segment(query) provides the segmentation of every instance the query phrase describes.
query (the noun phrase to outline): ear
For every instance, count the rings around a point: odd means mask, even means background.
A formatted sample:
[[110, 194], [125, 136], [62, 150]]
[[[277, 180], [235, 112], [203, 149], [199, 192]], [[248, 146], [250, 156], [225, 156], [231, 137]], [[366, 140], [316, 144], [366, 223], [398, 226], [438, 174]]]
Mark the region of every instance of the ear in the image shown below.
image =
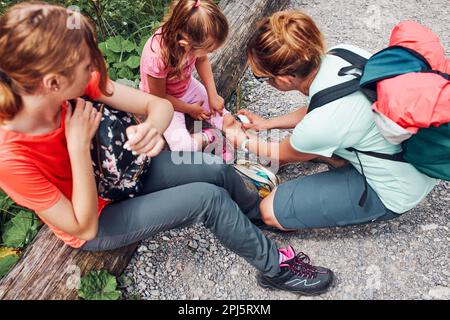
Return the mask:
[[289, 75], [279, 75], [281, 76], [277, 76], [278, 81], [279, 81], [283, 83], [288, 85], [292, 85], [295, 82], [296, 78], [296, 77]]
[[186, 49], [187, 48], [189, 47], [189, 42], [183, 39], [184, 40], [180, 40], [178, 41], [179, 45]]
[[44, 76], [42, 83], [45, 89], [49, 90], [47, 91], [55, 92], [59, 91], [61, 88], [61, 78], [59, 75], [55, 74], [49, 74]]

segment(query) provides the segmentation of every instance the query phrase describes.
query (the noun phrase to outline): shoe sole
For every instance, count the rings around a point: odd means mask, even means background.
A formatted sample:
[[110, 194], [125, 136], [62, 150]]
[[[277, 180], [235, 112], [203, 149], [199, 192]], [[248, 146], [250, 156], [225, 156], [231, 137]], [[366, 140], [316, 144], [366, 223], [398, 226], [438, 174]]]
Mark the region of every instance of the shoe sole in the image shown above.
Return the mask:
[[329, 286], [324, 289], [323, 290], [312, 293], [306, 292], [301, 291], [291, 290], [275, 285], [265, 282], [259, 277], [257, 277], [257, 282], [259, 286], [265, 289], [274, 290], [279, 290], [297, 294], [307, 296], [317, 296], [322, 294], [328, 291], [333, 284], [335, 279], [334, 273], [332, 271], [331, 273], [331, 281], [329, 285]]

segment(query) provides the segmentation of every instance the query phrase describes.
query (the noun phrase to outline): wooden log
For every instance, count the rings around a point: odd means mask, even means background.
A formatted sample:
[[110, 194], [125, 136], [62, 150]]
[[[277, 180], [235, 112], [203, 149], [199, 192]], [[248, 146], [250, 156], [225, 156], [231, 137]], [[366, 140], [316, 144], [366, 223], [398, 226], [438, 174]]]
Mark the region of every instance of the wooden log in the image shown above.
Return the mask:
[[246, 46], [256, 27], [256, 23], [263, 17], [271, 15], [274, 12], [282, 10], [286, 8], [290, 1], [288, 0], [222, 0], [219, 5], [228, 19], [230, 27], [230, 35], [223, 47], [216, 52], [210, 55], [210, 59], [213, 66], [215, 81], [220, 95], [225, 98], [229, 97], [235, 89], [238, 82], [242, 76], [246, 69], [247, 64], [246, 51]]
[[[114, 251], [95, 253], [72, 249], [54, 236], [48, 227], [44, 226], [30, 245], [25, 249], [22, 258], [0, 282], [0, 300], [51, 300], [78, 299], [76, 285], [80, 277], [93, 270], [106, 269], [115, 276], [119, 276], [126, 267], [137, 247], [137, 243]], [[246, 68], [245, 48], [257, 21], [264, 16], [269, 15], [274, 11], [283, 10], [290, 0], [222, 0], [220, 6], [229, 20], [230, 26], [230, 35], [225, 45], [210, 57], [218, 90], [223, 97], [228, 97], [233, 91]]]

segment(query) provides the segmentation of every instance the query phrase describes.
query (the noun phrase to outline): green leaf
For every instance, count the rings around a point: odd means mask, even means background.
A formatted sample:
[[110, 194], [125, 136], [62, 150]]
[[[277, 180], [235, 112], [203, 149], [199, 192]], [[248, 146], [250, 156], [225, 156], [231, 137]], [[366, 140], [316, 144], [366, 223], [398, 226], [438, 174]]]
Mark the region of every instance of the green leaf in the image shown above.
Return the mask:
[[138, 56], [131, 56], [126, 62], [125, 61], [126, 65], [132, 69], [138, 68], [140, 65], [140, 57]]
[[133, 88], [138, 89], [139, 83], [136, 83], [136, 81], [132, 81], [131, 79], [121, 78], [123, 79], [117, 79], [116, 82]]
[[122, 36], [114, 36], [116, 37], [111, 37], [107, 39], [106, 43], [107, 49], [117, 53], [121, 53], [123, 50], [122, 43], [125, 41]]
[[101, 50], [104, 55], [106, 55], [107, 50], [108, 51], [106, 42], [102, 42], [98, 44], [99, 49]]
[[117, 80], [118, 76], [117, 75], [117, 70], [114, 68], [109, 68], [108, 73], [109, 73], [109, 77], [113, 80], [115, 80], [113, 81]]
[[19, 260], [20, 256], [17, 250], [11, 248], [7, 248], [1, 247], [0, 250], [0, 278], [1, 278], [8, 273], [8, 272], [15, 263]]
[[121, 296], [121, 292], [117, 290], [117, 281], [115, 277], [110, 274], [105, 270], [98, 271], [92, 271], [88, 274], [81, 278], [81, 283], [80, 288], [78, 292], [78, 296], [86, 300], [118, 300]]
[[126, 62], [122, 61], [123, 62], [117, 62], [113, 63], [113, 67], [117, 69], [121, 69], [125, 67], [127, 67]]
[[133, 78], [133, 74], [131, 70], [127, 67], [126, 67], [119, 69], [118, 75], [117, 73], [118, 78], [132, 79]]
[[31, 242], [36, 235], [41, 224], [41, 223], [34, 213], [25, 210], [21, 210], [16, 216], [6, 223], [4, 232], [3, 237], [3, 242], [5, 246], [18, 248], [22, 248]]
[[134, 43], [129, 40], [124, 40], [122, 43], [122, 47], [123, 51], [127, 52], [131, 52], [137, 48], [137, 47]]

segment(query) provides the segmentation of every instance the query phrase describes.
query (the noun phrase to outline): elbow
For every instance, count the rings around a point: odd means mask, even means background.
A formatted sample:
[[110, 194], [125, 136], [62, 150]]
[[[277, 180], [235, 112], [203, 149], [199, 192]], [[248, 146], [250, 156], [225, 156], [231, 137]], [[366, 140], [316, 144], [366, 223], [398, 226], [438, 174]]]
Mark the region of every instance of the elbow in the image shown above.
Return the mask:
[[172, 119], [174, 112], [174, 107], [172, 103], [168, 100], [165, 100], [164, 103], [164, 109], [167, 110], [168, 116], [170, 116], [170, 119]]
[[148, 106], [148, 115], [155, 112], [160, 115], [166, 115], [172, 119], [174, 112], [174, 107], [172, 103], [167, 99], [159, 97], [158, 98], [157, 100], [149, 101]]
[[98, 229], [97, 225], [95, 228], [85, 228], [76, 233], [75, 237], [81, 240], [88, 241], [94, 240], [96, 238], [98, 230]]

